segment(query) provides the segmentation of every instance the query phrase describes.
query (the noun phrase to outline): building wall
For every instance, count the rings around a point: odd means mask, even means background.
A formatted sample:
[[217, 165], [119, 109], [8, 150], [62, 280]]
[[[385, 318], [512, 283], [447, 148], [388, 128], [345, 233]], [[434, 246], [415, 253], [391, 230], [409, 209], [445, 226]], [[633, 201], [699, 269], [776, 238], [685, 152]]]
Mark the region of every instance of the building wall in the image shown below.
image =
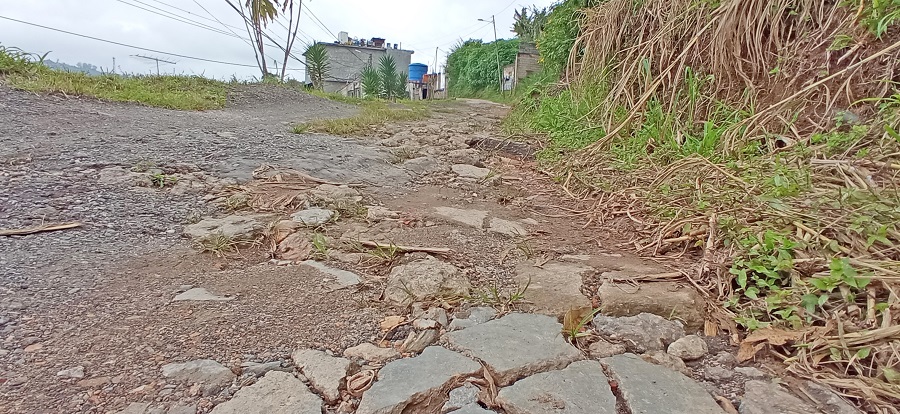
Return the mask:
[[[393, 57], [396, 63], [398, 72], [407, 73], [411, 60], [412, 51], [397, 49], [386, 49], [341, 45], [330, 43], [322, 43], [326, 47], [329, 63], [329, 70], [324, 87], [326, 92], [344, 94], [357, 88], [353, 84], [359, 81], [360, 75], [363, 69], [370, 64], [377, 67], [382, 56], [388, 54]], [[311, 79], [307, 73], [305, 82], [310, 83]]]
[[538, 50], [534, 44], [530, 43], [521, 43], [519, 49], [516, 59], [515, 77], [516, 81], [520, 80], [528, 76], [541, 70], [541, 64], [539, 63], [540, 55]]

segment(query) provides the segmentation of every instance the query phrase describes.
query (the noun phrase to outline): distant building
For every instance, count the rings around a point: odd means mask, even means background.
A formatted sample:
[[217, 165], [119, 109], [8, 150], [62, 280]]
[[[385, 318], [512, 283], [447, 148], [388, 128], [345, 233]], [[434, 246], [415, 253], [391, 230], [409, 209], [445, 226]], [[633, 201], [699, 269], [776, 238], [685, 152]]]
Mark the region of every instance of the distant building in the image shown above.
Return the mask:
[[528, 76], [541, 70], [540, 58], [540, 54], [535, 44], [531, 43], [521, 42], [518, 51], [515, 62], [510, 69], [509, 73], [504, 69], [505, 79], [507, 74], [510, 81], [509, 89], [514, 88], [517, 83]]
[[[398, 44], [385, 43], [385, 39], [373, 38], [368, 40], [350, 38], [346, 32], [339, 32], [340, 41], [332, 43], [318, 42], [326, 48], [328, 58], [329, 70], [324, 83], [324, 92], [337, 93], [350, 96], [361, 96], [360, 78], [363, 69], [369, 65], [377, 68], [382, 56], [389, 55], [394, 58], [398, 72], [407, 73], [414, 51], [401, 49]], [[312, 83], [308, 72], [306, 78], [306, 84]]]

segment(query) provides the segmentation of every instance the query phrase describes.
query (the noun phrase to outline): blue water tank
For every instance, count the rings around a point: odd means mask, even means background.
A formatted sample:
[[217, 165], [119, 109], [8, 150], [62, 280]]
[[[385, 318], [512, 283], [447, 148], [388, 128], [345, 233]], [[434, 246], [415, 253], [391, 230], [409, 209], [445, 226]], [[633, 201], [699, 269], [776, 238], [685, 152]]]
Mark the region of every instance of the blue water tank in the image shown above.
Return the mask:
[[409, 65], [409, 81], [420, 82], [423, 80], [423, 76], [428, 72], [428, 65], [423, 64], [419, 63], [414, 63]]

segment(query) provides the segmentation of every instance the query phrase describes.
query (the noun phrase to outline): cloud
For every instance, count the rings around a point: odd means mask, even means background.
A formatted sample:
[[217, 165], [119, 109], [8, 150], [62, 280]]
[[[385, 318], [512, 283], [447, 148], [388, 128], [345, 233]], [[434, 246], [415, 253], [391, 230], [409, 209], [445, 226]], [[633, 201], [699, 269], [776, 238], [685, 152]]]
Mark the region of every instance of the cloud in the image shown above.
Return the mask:
[[[247, 37], [241, 19], [224, 0], [197, 0], [209, 13], [192, 0], [43, 0], [39, 1], [0, 1], [0, 15], [72, 32], [170, 53], [255, 66], [253, 51], [247, 43], [231, 34], [232, 30], [242, 37]], [[302, 44], [311, 41], [332, 41], [339, 31], [346, 31], [353, 37], [365, 38], [380, 37], [414, 51], [413, 60], [433, 66], [437, 47], [439, 66], [443, 65], [448, 50], [461, 39], [477, 38], [493, 41], [492, 25], [477, 21], [496, 14], [497, 36], [509, 39], [514, 8], [530, 3], [505, 0], [466, 1], [440, 0], [396, 0], [388, 2], [373, 2], [369, 0], [305, 0], [301, 22], [302, 35], [298, 39], [295, 55], [300, 56]], [[86, 62], [105, 68], [110, 68], [114, 57], [118, 71], [142, 73], [156, 72], [156, 64], [131, 56], [141, 54], [176, 61], [176, 65], [161, 65], [161, 71], [189, 74], [198, 74], [223, 79], [235, 76], [242, 79], [258, 76], [258, 69], [186, 59], [119, 46], [8, 21], [0, 21], [0, 37], [2, 44], [41, 54], [49, 51], [48, 59], [69, 63]], [[162, 16], [166, 11], [172, 17], [193, 20], [225, 33], [219, 33]], [[268, 28], [274, 39], [283, 41], [286, 30], [276, 22]], [[271, 68], [273, 57], [281, 64], [277, 49], [269, 48], [268, 63]], [[540, 7], [550, 6], [552, 0], [533, 1]], [[303, 78], [303, 71], [291, 71], [294, 77]], [[291, 62], [289, 68], [303, 68], [299, 62]], [[213, 19], [234, 27], [227, 29]], [[312, 18], [308, 11], [317, 16], [321, 23]]]

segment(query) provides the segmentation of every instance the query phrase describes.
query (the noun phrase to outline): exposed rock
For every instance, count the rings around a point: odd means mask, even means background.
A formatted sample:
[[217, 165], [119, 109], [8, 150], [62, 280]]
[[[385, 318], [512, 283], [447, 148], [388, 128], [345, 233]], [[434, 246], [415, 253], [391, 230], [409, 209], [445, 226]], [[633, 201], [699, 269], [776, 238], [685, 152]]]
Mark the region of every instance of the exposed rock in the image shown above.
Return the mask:
[[58, 377], [76, 379], [81, 379], [85, 377], [85, 369], [82, 365], [66, 369], [60, 371], [56, 374]]
[[519, 223], [513, 221], [492, 217], [489, 221], [488, 231], [513, 237], [516, 236], [524, 236], [528, 235], [527, 229]]
[[619, 284], [611, 282], [606, 282], [598, 290], [601, 311], [604, 315], [620, 317], [625, 316], [634, 316], [640, 313], [649, 313], [682, 321], [687, 332], [694, 333], [703, 329], [705, 322], [705, 302], [697, 291], [689, 286], [671, 282], [640, 283], [636, 289], [633, 284]]
[[280, 371], [289, 372], [293, 370], [288, 367], [282, 367], [281, 362], [277, 361], [265, 363], [247, 362], [241, 364], [242, 372], [251, 374], [257, 377], [261, 377], [271, 371]]
[[277, 371], [271, 371], [253, 385], [240, 389], [231, 400], [216, 406], [210, 414], [242, 414], [255, 413], [278, 414], [322, 414], [322, 400], [308, 389], [300, 380], [288, 373]]
[[778, 385], [770, 382], [762, 381], [748, 381], [745, 385], [745, 393], [740, 403], [739, 410], [740, 414], [819, 414], [818, 410], [792, 394], [783, 389]]
[[516, 282], [520, 287], [528, 286], [525, 295], [528, 302], [529, 310], [553, 316], [559, 316], [572, 309], [592, 306], [590, 299], [580, 292], [583, 281], [583, 275], [593, 270], [589, 267], [577, 264], [549, 262], [539, 267], [534, 266], [530, 263], [521, 263], [516, 266]]
[[291, 220], [281, 220], [274, 225], [270, 231], [270, 235], [275, 243], [279, 244], [292, 234], [304, 227], [304, 224]]
[[173, 300], [176, 301], [228, 301], [234, 299], [231, 297], [227, 297], [215, 295], [204, 288], [192, 288], [175, 296]]
[[201, 384], [204, 388], [204, 395], [210, 395], [231, 384], [235, 377], [235, 375], [230, 369], [215, 361], [206, 359], [207, 360], [196, 360], [184, 363], [172, 363], [164, 365], [161, 369], [163, 377], [170, 380], [187, 384]]
[[577, 361], [562, 370], [536, 374], [500, 390], [497, 401], [507, 414], [546, 414], [563, 412], [574, 414], [616, 414], [616, 399], [609, 387], [608, 380], [603, 373], [600, 363], [596, 361]]
[[713, 381], [724, 381], [730, 379], [735, 375], [733, 371], [719, 366], [711, 366], [704, 369], [703, 377], [708, 380]]
[[370, 343], [363, 343], [353, 347], [347, 348], [344, 352], [344, 356], [348, 358], [361, 359], [369, 362], [380, 363], [396, 358], [400, 356], [399, 352], [392, 348], [382, 348]]
[[449, 325], [448, 330], [452, 331], [456, 330], [463, 329], [487, 322], [495, 317], [497, 313], [495, 309], [487, 307], [477, 307], [469, 310], [468, 312], [469, 316], [465, 318], [456, 317]]
[[433, 156], [423, 156], [404, 161], [400, 166], [410, 172], [420, 175], [425, 175], [447, 170], [446, 166]]
[[334, 216], [334, 211], [320, 208], [312, 208], [308, 209], [302, 210], [291, 215], [291, 220], [302, 224], [309, 227], [315, 227], [323, 225], [329, 222]]
[[469, 148], [453, 150], [447, 153], [446, 156], [448, 160], [455, 164], [467, 164], [482, 167], [483, 158], [480, 151]]
[[452, 171], [458, 175], [462, 178], [476, 179], [479, 180], [485, 178], [492, 173], [489, 169], [477, 167], [473, 165], [463, 164], [455, 164], [451, 166]]
[[723, 411], [707, 391], [691, 379], [679, 373], [663, 367], [651, 364], [632, 354], [624, 354], [601, 360], [611, 378], [617, 382], [620, 394], [631, 414], [681, 413], [704, 414], [722, 414]]
[[146, 173], [138, 173], [126, 170], [126, 169], [120, 166], [115, 166], [102, 169], [98, 173], [98, 184], [134, 186], [147, 187], [151, 187], [152, 185], [151, 175]]
[[600, 359], [625, 353], [627, 351], [624, 345], [617, 343], [612, 343], [605, 340], [601, 339], [589, 345], [588, 351], [591, 358]]
[[447, 414], [496, 414], [495, 412], [483, 408], [477, 404], [469, 404], [457, 410], [453, 411]]
[[414, 329], [419, 330], [430, 330], [437, 329], [441, 326], [438, 322], [430, 319], [418, 318], [413, 321], [411, 325]]
[[472, 286], [462, 270], [448, 263], [443, 262], [433, 257], [429, 257], [396, 267], [392, 270], [387, 279], [384, 295], [385, 300], [392, 304], [404, 306], [420, 300], [442, 296], [452, 296], [457, 297], [467, 295]]
[[335, 403], [340, 397], [340, 389], [343, 385], [344, 378], [350, 373], [353, 363], [348, 359], [330, 356], [324, 352], [315, 350], [304, 349], [295, 351], [291, 355], [294, 365], [299, 369], [302, 374], [308, 378], [310, 383], [313, 388], [323, 395], [328, 403]]
[[97, 388], [103, 386], [111, 381], [110, 377], [104, 376], [102, 377], [96, 377], [88, 379], [82, 379], [76, 383], [77, 386], [83, 388]]
[[437, 322], [441, 327], [449, 327], [447, 311], [442, 308], [437, 307], [433, 307], [424, 312], [420, 317]]
[[196, 414], [197, 410], [196, 406], [176, 405], [170, 407], [166, 413], [167, 414]]
[[400, 213], [381, 206], [367, 206], [367, 212], [366, 219], [370, 221], [374, 221], [393, 220], [400, 218]]
[[447, 334], [448, 344], [469, 356], [482, 360], [495, 376], [499, 385], [504, 386], [535, 373], [561, 369], [582, 358], [582, 353], [566, 342], [560, 334], [562, 327], [554, 318], [542, 315], [513, 313], [498, 319]]
[[335, 277], [334, 290], [355, 286], [362, 282], [362, 279], [356, 274], [352, 272], [340, 269], [330, 267], [320, 262], [308, 260], [301, 263], [303, 265], [311, 267], [326, 275]]
[[646, 313], [642, 313], [631, 317], [611, 317], [604, 315], [598, 315], [594, 318], [593, 323], [600, 336], [618, 342], [622, 342], [630, 352], [643, 353], [650, 351], [663, 350], [671, 343], [684, 336], [684, 332], [681, 323], [667, 320], [657, 315]]
[[672, 355], [686, 361], [698, 360], [708, 354], [708, 345], [702, 338], [696, 335], [688, 335], [675, 341], [668, 346], [667, 352]]
[[664, 351], [651, 351], [642, 355], [641, 358], [648, 362], [668, 368], [686, 375], [690, 375], [691, 373], [683, 360], [679, 358], [669, 354]]
[[734, 368], [737, 364], [737, 360], [735, 356], [731, 353], [726, 351], [721, 351], [712, 358], [713, 362], [724, 367], [730, 368]]
[[357, 203], [362, 201], [362, 197], [358, 191], [346, 185], [337, 186], [329, 184], [322, 184], [309, 191], [310, 196], [320, 201], [328, 203]]
[[441, 207], [435, 207], [436, 214], [446, 219], [480, 229], [484, 227], [484, 220], [487, 218], [488, 212], [479, 210], [456, 209], [458, 208], [439, 206]]
[[468, 382], [462, 386], [454, 389], [449, 392], [449, 399], [443, 406], [441, 410], [444, 413], [460, 409], [468, 405], [477, 404], [478, 396], [480, 389], [476, 386]]
[[417, 412], [426, 413], [438, 412], [445, 401], [447, 390], [461, 378], [478, 374], [482, 366], [474, 361], [459, 354], [437, 346], [427, 348], [417, 357], [390, 362], [378, 372], [379, 380], [363, 396], [356, 414], [396, 414]]
[[861, 411], [848, 402], [829, 388], [810, 381], [804, 381], [801, 385], [807, 396], [816, 402], [817, 408], [826, 414], [861, 414]]
[[118, 414], [145, 414], [149, 411], [150, 407], [150, 403], [130, 403], [126, 408], [118, 412]]
[[290, 263], [296, 263], [306, 261], [311, 255], [313, 250], [313, 246], [308, 238], [308, 236], [302, 233], [294, 233], [289, 235], [283, 240], [278, 245], [275, 252], [275, 257]]
[[406, 353], [417, 353], [421, 352], [426, 348], [436, 342], [439, 336], [438, 330], [430, 329], [418, 332], [412, 331], [400, 347], [400, 351]]
[[197, 223], [186, 226], [183, 231], [184, 235], [196, 241], [207, 240], [216, 237], [221, 236], [226, 238], [232, 242], [247, 242], [254, 241], [263, 235], [266, 229], [266, 225], [260, 216], [256, 215], [230, 215], [222, 218], [207, 218]]
[[754, 367], [737, 367], [733, 369], [736, 373], [741, 375], [749, 379], [765, 379], [769, 377], [766, 373], [759, 369]]

